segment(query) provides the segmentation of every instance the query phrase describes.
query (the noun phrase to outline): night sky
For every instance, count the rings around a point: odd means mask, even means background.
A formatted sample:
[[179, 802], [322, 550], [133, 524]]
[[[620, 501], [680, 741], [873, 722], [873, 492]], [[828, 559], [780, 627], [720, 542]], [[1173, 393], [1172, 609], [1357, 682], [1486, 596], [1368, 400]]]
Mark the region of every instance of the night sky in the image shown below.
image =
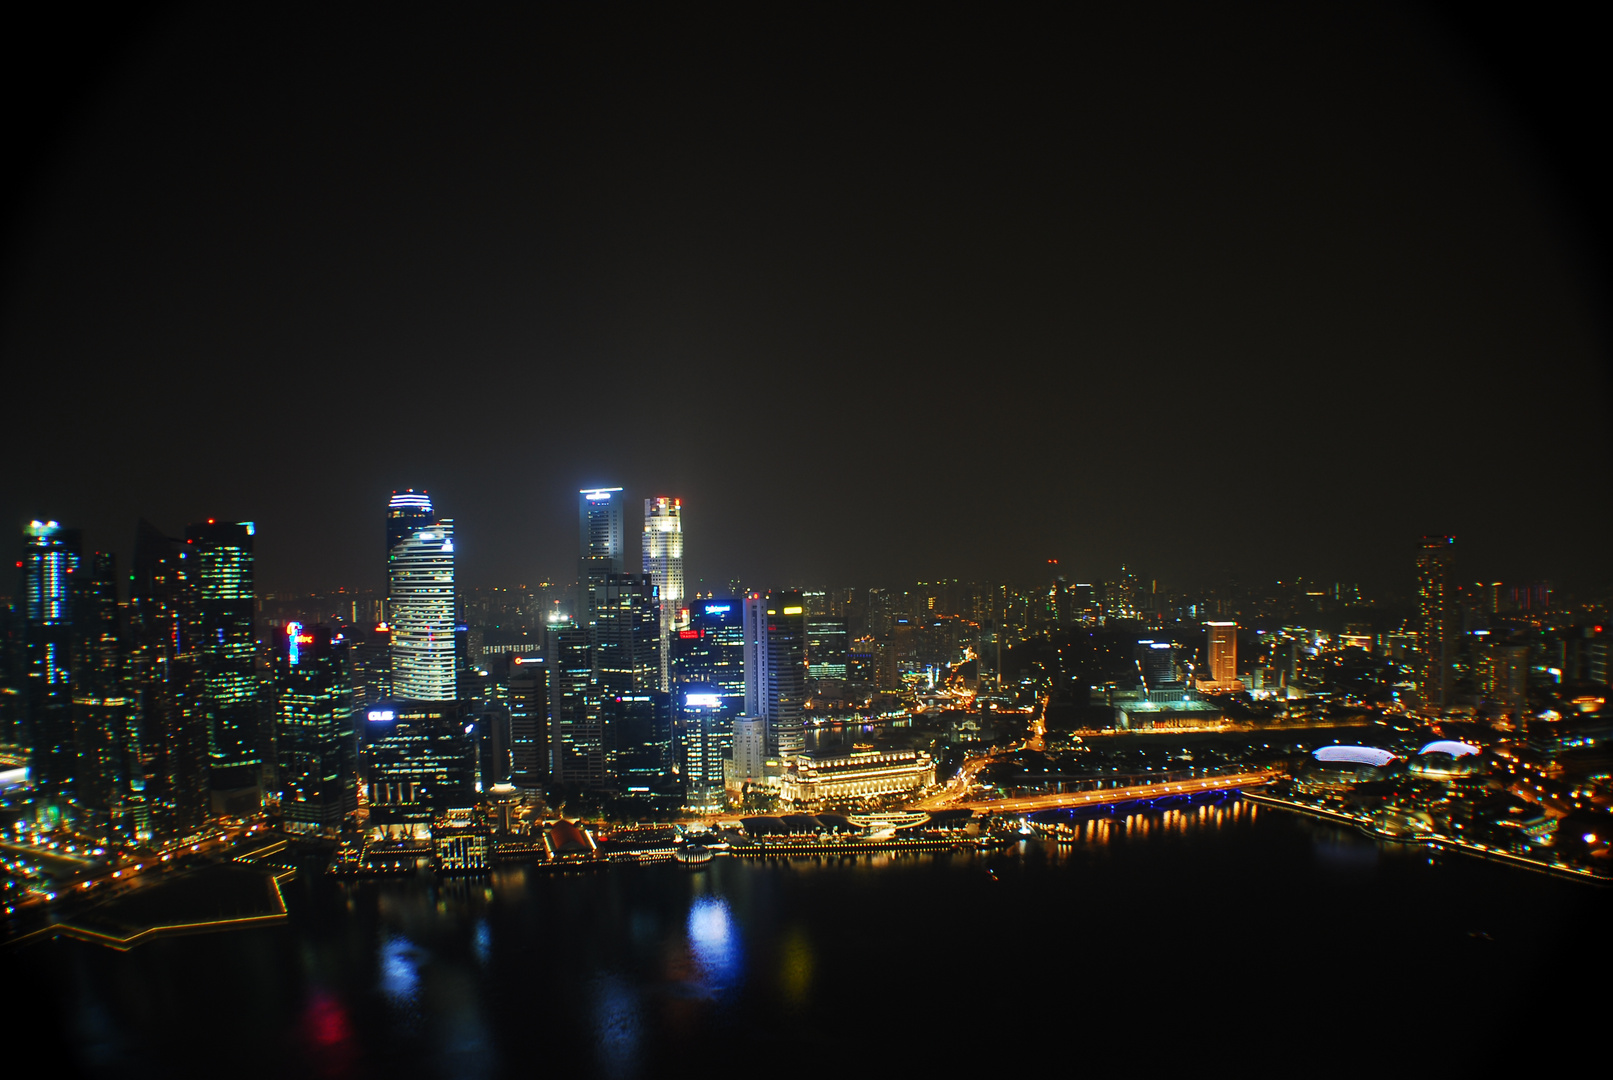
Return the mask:
[[53, 74], [10, 78], [28, 162], [8, 190], [1, 330], [8, 448], [0, 483], [0, 524], [54, 516], [126, 558], [141, 514], [174, 533], [205, 516], [257, 520], [260, 590], [382, 586], [383, 508], [393, 487], [426, 487], [458, 523], [462, 581], [487, 586], [575, 575], [577, 488], [620, 484], [633, 502], [661, 493], [684, 498], [690, 585], [898, 584], [937, 575], [1038, 581], [1050, 557], [1082, 581], [1112, 575], [1122, 559], [1165, 584], [1301, 576], [1405, 588], [1421, 532], [1456, 533], [1463, 576], [1603, 587], [1612, 515], [1604, 186], [1578, 147], [1602, 140], [1606, 118], [1582, 126], [1592, 39], [1588, 25], [1513, 25], [1370, 4], [1322, 11], [1187, 5], [1047, 24], [973, 8], [870, 23], [855, 9], [693, 22], [623, 7], [587, 22], [378, 7], [362, 11], [179, 8], [90, 30], [63, 19], [32, 43]]

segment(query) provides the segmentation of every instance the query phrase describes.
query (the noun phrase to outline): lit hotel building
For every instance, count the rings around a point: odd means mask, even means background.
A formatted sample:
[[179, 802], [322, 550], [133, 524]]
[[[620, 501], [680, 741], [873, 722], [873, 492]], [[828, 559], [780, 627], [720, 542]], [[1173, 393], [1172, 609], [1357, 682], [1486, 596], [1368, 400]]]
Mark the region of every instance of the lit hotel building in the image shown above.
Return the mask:
[[659, 614], [659, 690], [671, 691], [670, 644], [674, 632], [685, 625], [682, 613], [684, 590], [684, 544], [681, 523], [681, 499], [662, 497], [645, 500], [642, 552], [643, 572], [648, 575], [658, 594]]
[[452, 519], [439, 519], [425, 526], [411, 529], [388, 551], [389, 590], [388, 599], [392, 625], [392, 693], [399, 699], [445, 703], [457, 699], [455, 660], [455, 558]]
[[823, 808], [827, 806], [853, 804], [886, 796], [916, 792], [934, 784], [936, 767], [928, 754], [922, 751], [854, 751], [851, 755], [818, 757], [803, 754], [796, 757], [781, 780], [780, 800], [804, 808]]

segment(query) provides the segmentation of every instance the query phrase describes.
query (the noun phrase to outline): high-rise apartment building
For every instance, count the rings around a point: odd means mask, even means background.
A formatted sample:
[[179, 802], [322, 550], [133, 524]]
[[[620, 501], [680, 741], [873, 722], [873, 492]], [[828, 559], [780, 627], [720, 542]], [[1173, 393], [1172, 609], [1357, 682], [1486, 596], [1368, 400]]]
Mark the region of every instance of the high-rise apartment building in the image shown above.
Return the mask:
[[1228, 621], [1212, 621], [1206, 623], [1208, 643], [1207, 658], [1211, 680], [1219, 686], [1229, 686], [1237, 680], [1237, 623]]
[[221, 775], [214, 780], [231, 787], [257, 783], [257, 778], [222, 779], [225, 771], [246, 767], [255, 773], [266, 759], [269, 741], [261, 723], [257, 676], [253, 666], [256, 651], [253, 546], [255, 527], [251, 522], [226, 523], [212, 520], [187, 526], [181, 556], [187, 593], [185, 647], [193, 656], [200, 681], [191, 708], [201, 710], [208, 734], [210, 767]]
[[671, 661], [671, 641], [674, 634], [684, 627], [684, 545], [681, 516], [681, 500], [663, 496], [646, 500], [642, 547], [643, 570], [657, 591], [659, 614], [659, 689], [669, 692], [672, 688]]
[[1454, 575], [1454, 538], [1449, 536], [1424, 536], [1416, 560], [1417, 584], [1417, 604], [1416, 627], [1418, 638], [1417, 687], [1424, 708], [1441, 709], [1452, 704], [1458, 641], [1456, 590]]
[[357, 807], [356, 737], [345, 653], [348, 645], [326, 625], [307, 627], [293, 620], [275, 635], [275, 748], [283, 827], [290, 832], [316, 835], [336, 833]]
[[391, 687], [394, 698], [430, 702], [451, 702], [458, 698], [456, 651], [454, 520], [442, 518], [405, 533], [388, 552], [388, 604], [391, 623]]
[[745, 716], [760, 716], [765, 722], [768, 753], [788, 762], [804, 751], [804, 708], [806, 697], [805, 609], [800, 591], [779, 591], [765, 595], [751, 594], [744, 603], [746, 701]]
[[33, 520], [25, 528], [21, 583], [26, 659], [25, 711], [32, 777], [41, 796], [54, 803], [66, 803], [74, 794], [77, 753], [74, 735], [72, 689], [72, 584], [80, 562], [80, 531], [62, 528], [57, 522]]

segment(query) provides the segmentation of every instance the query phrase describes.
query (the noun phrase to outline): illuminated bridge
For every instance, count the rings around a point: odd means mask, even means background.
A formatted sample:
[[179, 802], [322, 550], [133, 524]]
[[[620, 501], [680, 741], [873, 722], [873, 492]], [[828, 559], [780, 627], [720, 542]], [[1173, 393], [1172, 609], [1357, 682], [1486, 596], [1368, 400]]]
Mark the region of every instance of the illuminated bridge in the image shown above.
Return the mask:
[[1176, 779], [1097, 790], [1026, 796], [994, 800], [960, 801], [953, 805], [984, 812], [1005, 812], [1014, 813], [1048, 809], [1090, 807], [1260, 786], [1277, 778], [1278, 774], [1262, 771], [1184, 779]]

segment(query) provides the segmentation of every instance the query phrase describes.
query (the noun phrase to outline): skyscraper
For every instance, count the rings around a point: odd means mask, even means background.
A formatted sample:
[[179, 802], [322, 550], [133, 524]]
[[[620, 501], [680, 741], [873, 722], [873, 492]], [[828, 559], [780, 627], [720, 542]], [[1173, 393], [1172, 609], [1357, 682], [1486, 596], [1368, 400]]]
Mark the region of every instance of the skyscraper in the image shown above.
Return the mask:
[[623, 573], [625, 566], [621, 488], [583, 489], [579, 494], [579, 548], [577, 622], [585, 628], [591, 628], [596, 618], [597, 591], [607, 575]]
[[433, 509], [429, 494], [423, 490], [418, 492], [412, 489], [400, 492], [394, 491], [388, 506], [386, 537], [386, 550], [389, 555], [394, 547], [407, 536], [430, 526], [434, 519]]
[[684, 569], [683, 564], [684, 547], [681, 520], [681, 500], [664, 496], [646, 500], [642, 548], [643, 570], [657, 590], [659, 599], [659, 690], [671, 691], [671, 640], [674, 633], [683, 628]]
[[760, 716], [765, 722], [767, 753], [789, 762], [803, 751], [805, 744], [803, 723], [806, 687], [805, 616], [802, 595], [798, 590], [749, 595], [744, 604], [746, 703], [745, 716]]
[[1419, 695], [1425, 708], [1442, 709], [1452, 703], [1457, 645], [1456, 604], [1454, 575], [1454, 536], [1424, 536], [1416, 559], [1417, 581], [1417, 618], [1418, 652], [1417, 683]]
[[688, 625], [673, 636], [673, 681], [681, 685], [702, 685], [730, 700], [732, 712], [738, 714], [744, 707], [746, 691], [743, 600], [714, 598], [695, 602], [690, 610]]
[[456, 636], [454, 520], [442, 518], [408, 532], [388, 551], [389, 605], [392, 629], [392, 694], [399, 699], [429, 702], [449, 702], [457, 699], [456, 670]]
[[73, 723], [77, 757], [75, 802], [88, 813], [94, 834], [132, 841], [149, 834], [149, 818], [144, 811], [144, 782], [133, 788], [130, 781], [138, 770], [142, 744], [135, 698], [130, 688], [127, 654], [114, 556], [98, 552], [86, 557], [75, 576], [72, 600], [73, 642]]
[[63, 803], [73, 796], [77, 754], [73, 726], [72, 679], [72, 583], [80, 561], [80, 535], [78, 530], [62, 528], [56, 521], [33, 521], [26, 527], [22, 576], [26, 662], [26, 713], [32, 777], [42, 797]]
[[276, 749], [282, 818], [286, 831], [310, 834], [334, 833], [357, 808], [356, 748], [351, 697], [346, 671], [346, 644], [325, 625], [306, 628], [293, 620], [275, 640], [275, 697]]
[[1237, 678], [1237, 622], [1213, 621], [1206, 623], [1208, 642], [1208, 664], [1211, 680], [1219, 686], [1229, 687]]
[[520, 789], [542, 791], [550, 775], [548, 666], [543, 657], [517, 656], [513, 660], [507, 691], [507, 706], [510, 714], [512, 781]]
[[200, 677], [185, 629], [193, 624], [184, 545], [142, 519], [136, 534], [130, 597], [130, 680], [138, 699], [141, 735], [137, 775], [131, 763], [131, 787], [143, 784], [143, 795], [150, 812], [150, 834], [166, 838], [190, 835], [204, 824], [209, 812], [209, 732], [204, 709], [193, 707], [199, 696]]
[[692, 809], [709, 812], [722, 810], [724, 785], [723, 762], [731, 750], [734, 713], [731, 701], [712, 687], [680, 687], [678, 691], [685, 803]]
[[[259, 766], [265, 761], [269, 742], [261, 728], [254, 658], [256, 650], [253, 551], [255, 527], [251, 522], [228, 523], [212, 520], [187, 526], [182, 557], [187, 593], [185, 646], [193, 653], [200, 682], [191, 708], [200, 709], [208, 731], [210, 764], [214, 771]], [[258, 781], [254, 778], [221, 781], [228, 787], [247, 786]]]
[[569, 624], [557, 624], [547, 633], [545, 665], [548, 670], [551, 772], [555, 781], [591, 790], [603, 789], [606, 781], [602, 704], [594, 688], [594, 673], [589, 629]]

